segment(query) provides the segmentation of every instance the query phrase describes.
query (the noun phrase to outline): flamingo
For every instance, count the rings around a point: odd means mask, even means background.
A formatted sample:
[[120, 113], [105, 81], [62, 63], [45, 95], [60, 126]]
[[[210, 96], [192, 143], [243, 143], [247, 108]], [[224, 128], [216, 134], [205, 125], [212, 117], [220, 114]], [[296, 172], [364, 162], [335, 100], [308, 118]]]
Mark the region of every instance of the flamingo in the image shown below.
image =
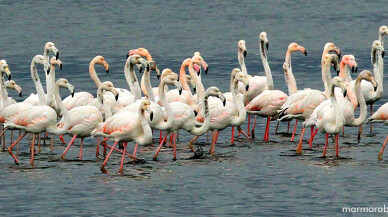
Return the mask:
[[[371, 123], [382, 123], [386, 125], [388, 125], [388, 103], [385, 103], [371, 116], [367, 119], [366, 124]], [[382, 146], [378, 156], [378, 160], [382, 160], [382, 156], [386, 145], [388, 141], [388, 136], [387, 136]]]
[[[337, 111], [340, 111], [339, 105], [336, 99], [335, 95], [334, 86], [340, 87], [346, 94], [346, 87], [342, 78], [338, 77], [334, 77], [329, 87], [331, 93], [330, 96], [330, 103], [325, 106], [321, 107], [317, 112], [317, 117], [316, 126], [321, 133], [326, 133], [326, 138], [325, 147], [323, 155], [325, 157], [327, 149], [328, 139], [329, 134], [335, 135], [335, 140], [336, 156], [338, 157], [339, 144], [338, 137], [341, 130], [345, 122], [345, 119], [343, 113]], [[300, 147], [298, 145], [297, 153], [301, 153], [301, 144]]]
[[383, 39], [385, 35], [388, 35], [388, 27], [386, 26], [381, 26], [379, 29], [379, 39], [378, 39], [381, 43], [381, 44], [384, 48], [384, 41]]
[[[371, 56], [371, 61], [372, 63], [374, 76], [376, 80], [378, 85], [376, 90], [375, 92], [374, 88], [371, 83], [367, 82], [362, 82], [361, 85], [361, 91], [365, 99], [367, 105], [370, 105], [370, 115], [372, 115], [373, 111], [373, 105], [376, 101], [380, 100], [383, 94], [383, 82], [384, 60], [383, 60], [385, 53], [383, 45], [382, 47], [382, 42], [379, 40], [375, 40], [372, 45]], [[350, 84], [353, 89], [355, 88], [355, 83], [354, 81], [350, 83]], [[373, 128], [371, 122], [370, 127], [370, 134], [372, 134]]]
[[[77, 137], [81, 138], [80, 150], [79, 155], [79, 159], [82, 159], [82, 151], [83, 141], [85, 137], [91, 136], [91, 132], [101, 123], [103, 122], [103, 117], [100, 111], [95, 106], [89, 105], [85, 105], [83, 106], [79, 106], [69, 111], [70, 124], [67, 133], [73, 136], [71, 140], [61, 156], [62, 159], [65, 159], [66, 154], [69, 149], [74, 142]], [[118, 100], [118, 94], [111, 81], [104, 81], [100, 86], [97, 91], [97, 97], [99, 102], [103, 105], [105, 113], [105, 117], [108, 118], [111, 116], [109, 105], [106, 105], [106, 101], [104, 104], [104, 91], [110, 91]], [[61, 126], [64, 125], [64, 118], [62, 118], [58, 124]]]
[[102, 171], [106, 173], [105, 166], [109, 159], [114, 149], [118, 142], [123, 143], [124, 148], [120, 166], [119, 173], [123, 174], [123, 165], [127, 147], [127, 143], [134, 140], [137, 144], [142, 145], [150, 144], [152, 141], [152, 131], [148, 123], [145, 110], [149, 112], [149, 118], [151, 122], [153, 118], [153, 113], [150, 107], [151, 103], [149, 100], [142, 100], [139, 108], [138, 112], [120, 112], [108, 118], [103, 122], [99, 124], [99, 125], [96, 129], [92, 131], [92, 135], [96, 137], [107, 137], [103, 140], [104, 146], [107, 139], [111, 139], [115, 141], [112, 147], [104, 161], [101, 167]]
[[[55, 56], [57, 60], [59, 57], [59, 52], [54, 43], [52, 42], [47, 42], [44, 47], [44, 51], [43, 56], [47, 63], [49, 63], [49, 52], [52, 52]], [[39, 96], [39, 92], [38, 94], [31, 93], [30, 96], [25, 99], [24, 102], [29, 103], [33, 105], [42, 105], [46, 103], [46, 98], [48, 98], [48, 95], [46, 95], [44, 101], [41, 97], [43, 96]], [[49, 90], [52, 90], [55, 84], [55, 77], [51, 76], [49, 75], [51, 74], [45, 74], [46, 84], [46, 86], [47, 94]], [[45, 71], [49, 70], [49, 66], [47, 69], [45, 65]], [[62, 71], [62, 66], [60, 68]], [[44, 90], [43, 93], [44, 95]]]
[[[22, 89], [14, 80], [10, 80], [5, 82], [5, 86], [7, 89], [11, 89], [16, 90], [20, 98], [21, 96], [22, 98]], [[16, 100], [11, 97], [9, 97], [7, 92], [6, 91], [7, 100], [10, 102], [5, 103], [4, 104], [2, 100], [1, 102], [2, 104], [0, 107], [4, 107], [2, 105], [5, 104], [12, 104], [16, 103]]]
[[[74, 88], [66, 79], [60, 78], [56, 83], [54, 94], [56, 104], [60, 109], [63, 115], [64, 120], [64, 125], [60, 128], [57, 127], [57, 115], [56, 111], [52, 108], [46, 105], [36, 106], [32, 106], [25, 108], [16, 115], [15, 117], [9, 118], [5, 124], [5, 128], [9, 127], [25, 131], [8, 149], [9, 154], [12, 156], [17, 164], [20, 162], [14, 154], [13, 155], [12, 149], [15, 145], [19, 143], [22, 138], [28, 133], [34, 134], [30, 149], [31, 153], [31, 158], [30, 162], [33, 167], [34, 165], [34, 150], [35, 136], [42, 132], [47, 132], [53, 134], [62, 134], [68, 131], [70, 123], [68, 112], [65, 107], [63, 103], [59, 94], [59, 89], [60, 87], [69, 89], [70, 92], [73, 96], [74, 92]], [[51, 142], [51, 150], [53, 146], [53, 136]]]

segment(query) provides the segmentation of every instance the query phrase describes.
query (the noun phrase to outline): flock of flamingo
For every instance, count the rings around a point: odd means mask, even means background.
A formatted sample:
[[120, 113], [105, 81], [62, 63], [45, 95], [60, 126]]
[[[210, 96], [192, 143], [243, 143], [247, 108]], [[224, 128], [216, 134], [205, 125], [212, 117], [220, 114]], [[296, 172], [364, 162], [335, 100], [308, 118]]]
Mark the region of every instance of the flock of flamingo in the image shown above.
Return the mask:
[[[57, 47], [51, 41], [45, 44], [43, 55], [36, 55], [31, 62], [31, 75], [37, 94], [32, 93], [24, 102], [17, 102], [8, 96], [7, 88], [14, 89], [21, 95], [22, 89], [11, 78], [11, 73], [6, 60], [0, 60], [0, 76], [1, 95], [0, 120], [2, 124], [3, 150], [6, 150], [5, 131], [11, 131], [11, 142], [7, 150], [16, 163], [20, 163], [12, 150], [26, 135], [30, 134], [31, 163], [34, 167], [35, 144], [40, 148], [41, 140], [46, 138], [51, 134], [51, 151], [53, 151], [54, 135], [59, 135], [61, 141], [65, 143], [63, 135], [67, 134], [72, 137], [61, 157], [63, 160], [77, 137], [81, 139], [79, 156], [81, 160], [84, 137], [97, 137], [96, 158], [103, 146], [104, 161], [100, 169], [106, 173], [105, 166], [114, 150], [122, 154], [119, 173], [123, 173], [124, 158], [128, 156], [134, 160], [140, 160], [135, 156], [139, 145], [151, 145], [154, 132], [159, 129], [159, 146], [152, 160], [156, 160], [162, 147], [170, 139], [168, 146], [173, 148], [173, 159], [176, 160], [176, 142], [180, 130], [184, 130], [195, 136], [187, 145], [198, 158], [203, 154], [202, 148], [193, 149], [193, 144], [198, 137], [210, 131], [212, 135], [209, 153], [214, 155], [219, 132], [225, 128], [232, 127], [231, 143], [234, 143], [235, 130], [252, 140], [255, 136], [256, 116], [267, 117], [267, 122], [263, 141], [269, 141], [269, 127], [271, 120], [277, 120], [276, 134], [280, 122], [288, 122], [288, 131], [290, 127], [290, 121], [295, 119], [295, 125], [291, 139], [293, 142], [298, 122], [302, 121], [302, 130], [296, 153], [302, 155], [302, 144], [306, 128], [310, 126], [311, 134], [309, 141], [310, 149], [318, 130], [326, 135], [323, 157], [327, 154], [328, 136], [334, 136], [335, 156], [338, 156], [339, 134], [344, 131], [344, 127], [359, 127], [358, 140], [363, 130], [363, 123], [382, 122], [388, 125], [388, 102], [373, 113], [373, 104], [381, 98], [383, 93], [383, 60], [384, 54], [383, 39], [388, 33], [388, 26], [380, 26], [379, 31], [379, 39], [372, 43], [371, 56], [373, 71], [363, 70], [354, 81], [350, 72], [357, 73], [358, 65], [353, 55], [344, 55], [341, 60], [341, 50], [331, 42], [324, 46], [321, 62], [322, 76], [324, 91], [312, 88], [298, 89], [292, 70], [291, 54], [299, 51], [307, 55], [306, 49], [296, 43], [291, 43], [287, 49], [283, 68], [288, 94], [275, 89], [270, 68], [267, 59], [268, 42], [267, 33], [263, 32], [259, 34], [261, 59], [264, 67], [265, 76], [253, 76], [248, 74], [245, 64], [247, 51], [244, 39], [238, 42], [238, 60], [240, 67], [232, 70], [230, 80], [230, 92], [223, 93], [215, 86], [205, 89], [201, 81], [201, 71], [207, 74], [208, 66], [199, 52], [195, 52], [193, 57], [184, 60], [178, 74], [167, 68], [160, 72], [150, 53], [144, 48], [129, 50], [124, 67], [124, 74], [130, 89], [116, 88], [111, 81], [100, 82], [94, 66], [102, 65], [109, 74], [109, 65], [103, 56], [97, 56], [90, 61], [89, 72], [97, 88], [96, 98], [90, 92], [74, 92], [74, 88], [65, 78], [55, 79], [56, 65], [62, 70], [62, 64]], [[46, 82], [46, 93], [40, 81], [37, 70], [37, 64], [43, 65]], [[160, 82], [159, 87], [152, 87], [150, 82], [151, 72], [155, 73]], [[62, 100], [59, 92], [59, 88], [67, 88], [71, 95]], [[132, 141], [136, 143], [133, 154], [127, 153], [127, 144]], [[388, 135], [378, 156], [380, 160], [388, 140]], [[19, 130], [19, 137], [12, 142], [13, 130]], [[137, 78], [135, 68], [143, 74], [140, 83]], [[248, 119], [248, 128], [245, 132], [240, 126]], [[336, 78], [331, 76], [331, 65], [337, 73]], [[359, 116], [355, 117], [356, 107], [361, 107]], [[367, 120], [367, 105], [370, 105], [370, 116]], [[115, 142], [110, 146], [106, 143], [110, 140]], [[54, 53], [53, 57], [49, 59], [49, 53]], [[255, 116], [251, 126], [251, 115]], [[9, 81], [5, 82], [4, 73]], [[184, 71], [188, 68], [189, 75]]]

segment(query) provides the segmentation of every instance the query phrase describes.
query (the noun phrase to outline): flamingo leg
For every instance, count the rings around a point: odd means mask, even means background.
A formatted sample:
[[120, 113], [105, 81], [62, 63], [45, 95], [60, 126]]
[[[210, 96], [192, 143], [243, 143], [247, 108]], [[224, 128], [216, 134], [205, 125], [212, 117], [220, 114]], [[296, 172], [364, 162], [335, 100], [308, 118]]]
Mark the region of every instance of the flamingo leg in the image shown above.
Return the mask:
[[277, 121], [277, 125], [275, 131], [275, 133], [276, 135], [278, 130], [279, 124], [281, 122]]
[[26, 132], [18, 138], [8, 149], [9, 154], [12, 156], [17, 164], [20, 163], [20, 162], [13, 153], [12, 150], [12, 149], [15, 145], [19, 143], [19, 141], [28, 133]]
[[287, 134], [289, 134], [290, 125], [290, 121], [288, 121]]
[[208, 153], [211, 153], [211, 151], [213, 144], [214, 138], [214, 134], [212, 131], [211, 136], [211, 142], [210, 147]]
[[200, 136], [196, 136], [191, 140], [189, 141], [188, 145], [192, 152], [195, 152], [195, 150], [192, 146], [192, 145], [199, 137]]
[[264, 141], [268, 142], [269, 140], [269, 131], [270, 121], [270, 117], [267, 118], [266, 129], [265, 130]]
[[100, 137], [98, 137], [97, 140], [96, 155], [96, 157], [99, 157], [99, 149]]
[[105, 171], [105, 166], [110, 157], [110, 155], [111, 155], [113, 151], [115, 146], [117, 145], [118, 141], [115, 141], [115, 142], [112, 147], [104, 161], [101, 167], [100, 168], [102, 172], [107, 173], [106, 169]]
[[[125, 155], [133, 159], [138, 160], [139, 160], [139, 159], [128, 153], [123, 152], [123, 150], [118, 149], [108, 145], [106, 145], [107, 148], [112, 149], [115, 151], [116, 151], [122, 154], [123, 153], [125, 153]], [[102, 141], [101, 143], [103, 143]]]
[[172, 142], [174, 134], [175, 133], [171, 133], [170, 138], [169, 144], [168, 147], [172, 147]]
[[323, 157], [325, 157], [327, 150], [328, 140], [328, 136], [329, 136], [327, 132], [325, 135], [325, 144], [324, 148]]
[[251, 118], [249, 114], [248, 116], [248, 121], [247, 126], [248, 124], [247, 129], [247, 134], [250, 138], [250, 118]]
[[293, 132], [291, 139], [291, 141], [294, 141], [294, 138], [297, 127], [298, 121], [297, 119], [295, 122], [295, 124]]
[[207, 133], [207, 142], [209, 142], [209, 130]]
[[388, 136], [387, 136], [384, 143], [383, 144], [381, 148], [380, 152], [378, 156], [378, 160], [382, 160], [382, 156], [386, 145], [388, 141]]
[[137, 151], [138, 145], [136, 142], [135, 146], [135, 150], [134, 148], [133, 156], [135, 157], [133, 160], [133, 164], [135, 164], [136, 153]]
[[312, 143], [314, 139], [316, 134], [317, 134], [318, 130], [319, 129], [315, 129], [309, 141], [309, 146], [311, 150], [312, 146]]
[[336, 147], [336, 157], [340, 156], [339, 155], [339, 135], [337, 135], [339, 134], [335, 135]]
[[60, 141], [64, 144], [66, 144], [65, 139], [64, 141], [63, 135], [60, 135], [59, 137]]
[[125, 156], [127, 146], [127, 142], [124, 142], [123, 145], [124, 147], [122, 156], [121, 161], [119, 172], [121, 174], [123, 174], [123, 167]]
[[83, 145], [84, 138], [82, 136], [81, 140], [80, 149], [79, 155], [79, 159], [82, 160]]
[[251, 132], [251, 138], [254, 139], [255, 137], [255, 129], [257, 117], [257, 115], [255, 115], [255, 117]]
[[169, 133], [166, 133], [159, 145], [159, 146], [153, 158], [154, 161], [158, 160], [157, 159], [157, 157], [160, 151], [162, 146], [167, 138], [167, 137]]
[[305, 130], [304, 126], [302, 129], [302, 131], [300, 139], [296, 152], [298, 154], [302, 154], [302, 150], [303, 138]]
[[103, 154], [104, 159], [106, 156], [107, 146], [107, 142], [105, 142], [109, 139], [108, 138], [104, 138], [102, 145], [103, 144], [104, 145]]
[[358, 138], [357, 136], [358, 142], [360, 142], [362, 131], [363, 133], [363, 125], [360, 125], [359, 127], [358, 134]]
[[233, 126], [232, 128], [232, 133], [231, 140], [231, 144], [234, 144], [234, 132], [235, 128]]
[[13, 141], [12, 143], [13, 137], [13, 130], [11, 130], [10, 142], [12, 145]]
[[30, 163], [32, 166], [33, 168], [34, 166], [34, 154], [35, 152], [34, 147], [35, 143], [35, 139], [37, 135], [35, 133], [33, 136], [33, 141], [30, 147], [31, 156]]
[[78, 135], [74, 135], [73, 137], [66, 148], [61, 156], [61, 159], [65, 159], [66, 154], [68, 151], [70, 147], [74, 142], [77, 136]]
[[177, 134], [174, 134], [173, 150], [173, 159], [175, 162], [176, 158], [176, 144]]
[[6, 130], [7, 132], [7, 127], [5, 127], [1, 133], [0, 136], [0, 140], [2, 136], [3, 138], [3, 143], [5, 149], [5, 137], [4, 139], [5, 135]]
[[41, 134], [37, 134], [38, 149], [38, 153], [42, 152], [41, 151]]
[[240, 126], [238, 127], [237, 127], [239, 134], [242, 133], [245, 137], [249, 139], [250, 137], [251, 136], [247, 135], [248, 134], [244, 132]]
[[343, 126], [343, 137], [345, 134], [345, 126]]
[[52, 133], [51, 138], [50, 151], [53, 152], [54, 139], [54, 135]]
[[310, 126], [310, 139], [308, 140], [309, 144], [309, 147], [311, 150], [312, 146], [312, 141], [311, 143], [314, 132], [314, 126]]

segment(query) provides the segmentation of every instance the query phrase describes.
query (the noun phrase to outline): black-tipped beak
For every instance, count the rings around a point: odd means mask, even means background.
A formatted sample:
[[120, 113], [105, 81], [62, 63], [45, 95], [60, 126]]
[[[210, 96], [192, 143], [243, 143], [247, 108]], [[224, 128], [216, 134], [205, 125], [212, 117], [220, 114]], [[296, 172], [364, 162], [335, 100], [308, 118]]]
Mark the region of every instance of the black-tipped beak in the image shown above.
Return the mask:
[[108, 70], [107, 68], [106, 73], [109, 74], [109, 69]]
[[179, 90], [179, 95], [181, 95], [183, 90], [182, 88], [180, 89]]
[[150, 115], [150, 119], [152, 122], [153, 118], [153, 112], [151, 112]]
[[209, 66], [207, 66], [205, 70], [205, 74], [208, 74]]
[[19, 94], [19, 97], [22, 97], [22, 90]]
[[179, 82], [180, 81], [180, 77], [179, 75], [177, 81]]
[[343, 95], [345, 98], [347, 94], [347, 90], [345, 90], [343, 94]]
[[72, 97], [74, 97], [74, 90], [71, 94]]
[[150, 72], [150, 65], [148, 63], [146, 68], [148, 72], [149, 70]]
[[305, 50], [304, 53], [305, 56], [307, 56], [307, 50]]
[[197, 73], [198, 76], [200, 76], [201, 72], [202, 69], [200, 69]]
[[341, 56], [341, 51], [338, 55], [337, 53], [337, 55], [340, 60]]
[[59, 58], [59, 50], [56, 54], [56, 60], [60, 59]]
[[266, 45], [266, 49], [269, 50], [269, 43], [267, 41]]
[[358, 69], [358, 67], [355, 67], [355, 73], [357, 73]]
[[337, 72], [337, 76], [339, 76], [340, 72], [341, 71], [335, 71]]
[[[160, 80], [160, 75], [157, 75], [157, 79]], [[178, 80], [179, 82], [179, 78], [178, 76]]]
[[198, 112], [194, 110], [194, 116], [196, 117], [198, 114]]
[[382, 54], [382, 58], [384, 58], [385, 54], [385, 51], [382, 51], [381, 56]]
[[223, 104], [224, 108], [226, 104], [226, 99], [224, 99]]
[[246, 91], [248, 91], [249, 87], [249, 85], [246, 85]]
[[375, 93], [377, 89], [377, 84], [374, 88]]
[[7, 75], [7, 77], [10, 82], [12, 75], [11, 77], [11, 73], [8, 77]]
[[196, 87], [194, 87], [193, 90], [193, 92], [196, 92]]
[[115, 100], [118, 101], [119, 95], [118, 93], [115, 97]]
[[245, 59], [247, 56], [247, 51], [245, 51], [243, 53]]
[[126, 60], [127, 60], [130, 55], [128, 54], [127, 53]]
[[139, 69], [139, 73], [142, 74], [143, 72], [143, 67], [140, 67]]
[[47, 76], [50, 72], [50, 66], [47, 71]]
[[60, 69], [61, 71], [63, 69], [63, 65], [61, 63], [59, 67]]
[[355, 66], [351, 67], [351, 72], [354, 73], [355, 73], [355, 67], [353, 67]]

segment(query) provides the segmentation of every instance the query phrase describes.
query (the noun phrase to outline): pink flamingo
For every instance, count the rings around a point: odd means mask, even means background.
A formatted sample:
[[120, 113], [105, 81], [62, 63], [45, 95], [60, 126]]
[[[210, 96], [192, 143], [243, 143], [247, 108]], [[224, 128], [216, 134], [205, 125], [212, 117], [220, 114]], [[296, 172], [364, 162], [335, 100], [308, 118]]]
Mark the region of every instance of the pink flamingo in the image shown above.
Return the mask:
[[[367, 119], [366, 124], [371, 123], [384, 123], [382, 124], [388, 125], [388, 103], [384, 103], [370, 118]], [[386, 145], [388, 141], [388, 136], [387, 136], [382, 146], [378, 156], [378, 160], [382, 160], [382, 156]]]

